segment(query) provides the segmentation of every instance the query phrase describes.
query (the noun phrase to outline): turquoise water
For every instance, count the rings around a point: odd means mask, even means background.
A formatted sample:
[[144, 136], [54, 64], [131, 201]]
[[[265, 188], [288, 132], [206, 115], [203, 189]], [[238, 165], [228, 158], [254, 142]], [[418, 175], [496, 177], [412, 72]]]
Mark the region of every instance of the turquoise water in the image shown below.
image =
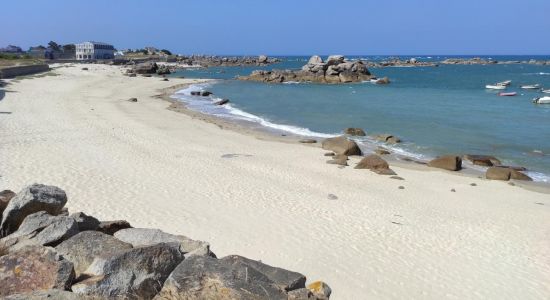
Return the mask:
[[[506, 164], [526, 166], [537, 180], [549, 181], [550, 167], [550, 105], [533, 105], [532, 98], [544, 95], [538, 91], [521, 90], [518, 85], [537, 83], [550, 90], [550, 66], [523, 65], [442, 65], [438, 67], [414, 67], [374, 68], [369, 70], [378, 77], [388, 76], [393, 83], [386, 86], [379, 86], [368, 83], [329, 85], [303, 83], [299, 84], [268, 84], [233, 80], [236, 75], [248, 74], [259, 67], [237, 67], [215, 68], [182, 71], [177, 74], [189, 77], [221, 79], [214, 83], [203, 86], [192, 87], [187, 91], [202, 88], [213, 91], [216, 97], [209, 99], [188, 96], [185, 91], [177, 95], [193, 109], [223, 117], [249, 121], [282, 133], [286, 131], [304, 135], [327, 136], [338, 134], [346, 127], [359, 127], [365, 129], [367, 134], [390, 133], [398, 136], [405, 141], [394, 149], [415, 157], [428, 159], [437, 155], [453, 153], [491, 154], [497, 156]], [[513, 84], [506, 91], [518, 91], [517, 97], [498, 97], [496, 92], [485, 90], [484, 85], [511, 79]], [[263, 68], [298, 69], [307, 61], [306, 57], [286, 57], [282, 63]], [[225, 108], [211, 105], [217, 97], [231, 99], [231, 105]], [[550, 57], [493, 57], [498, 60], [550, 59]], [[418, 58], [426, 60], [441, 60], [445, 57]], [[385, 57], [366, 57], [372, 60], [381, 59]], [[363, 145], [372, 143], [367, 137]]]

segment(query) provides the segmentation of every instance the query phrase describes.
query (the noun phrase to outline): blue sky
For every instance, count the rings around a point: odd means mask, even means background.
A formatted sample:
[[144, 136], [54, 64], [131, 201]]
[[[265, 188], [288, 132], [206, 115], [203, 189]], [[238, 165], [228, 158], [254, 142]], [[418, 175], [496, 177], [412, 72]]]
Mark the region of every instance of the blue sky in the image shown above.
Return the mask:
[[268, 54], [272, 55], [299, 54], [455, 54], [550, 54], [550, 0], [375, 0], [326, 1], [322, 0], [280, 0], [276, 1], [240, 0], [163, 1], [159, 0], [105, 0], [83, 1], [73, 0], [27, 1], [4, 1], [0, 11], [0, 47], [9, 44], [19, 45], [25, 48], [53, 40], [63, 44], [87, 40], [106, 41], [120, 49], [153, 46], [184, 54], [202, 53], [215, 54]]

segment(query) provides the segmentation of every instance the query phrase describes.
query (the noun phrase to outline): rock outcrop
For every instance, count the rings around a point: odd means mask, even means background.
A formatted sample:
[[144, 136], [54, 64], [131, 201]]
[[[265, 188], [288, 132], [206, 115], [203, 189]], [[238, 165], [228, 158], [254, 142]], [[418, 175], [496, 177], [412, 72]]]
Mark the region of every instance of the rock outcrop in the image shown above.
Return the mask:
[[345, 134], [347, 134], [351, 136], [366, 136], [366, 134], [364, 130], [360, 128], [346, 128], [344, 131]]
[[232, 255], [219, 259], [210, 250], [210, 245], [206, 242], [193, 240], [182, 235], [174, 235], [155, 229], [133, 228], [124, 220], [103, 222], [83, 213], [70, 214], [64, 206], [67, 200], [64, 191], [56, 187], [40, 185], [31, 185], [16, 195], [6, 192], [0, 193], [7, 205], [4, 214], [10, 224], [17, 224], [15, 231], [0, 239], [0, 298], [17, 300], [22, 299], [215, 299], [308, 299], [315, 300], [328, 299], [331, 289], [324, 283], [320, 285], [315, 282], [306, 288], [306, 277], [302, 274], [274, 267], [237, 255]]
[[280, 62], [280, 59], [276, 58], [269, 57], [265, 55], [261, 55], [256, 57], [252, 56], [237, 57], [212, 56], [202, 55], [193, 55], [191, 56], [181, 56], [177, 58], [178, 62], [189, 66], [214, 67], [219, 66], [264, 66]]
[[297, 82], [305, 82], [326, 83], [330, 84], [343, 83], [360, 82], [369, 80], [373, 77], [365, 65], [362, 61], [347, 61], [342, 55], [331, 55], [325, 62], [318, 56], [312, 56], [309, 60], [307, 64], [303, 66], [301, 70], [271, 70], [273, 71], [259, 70], [254, 71], [248, 76], [241, 76], [237, 79], [274, 83], [279, 83], [292, 81]]

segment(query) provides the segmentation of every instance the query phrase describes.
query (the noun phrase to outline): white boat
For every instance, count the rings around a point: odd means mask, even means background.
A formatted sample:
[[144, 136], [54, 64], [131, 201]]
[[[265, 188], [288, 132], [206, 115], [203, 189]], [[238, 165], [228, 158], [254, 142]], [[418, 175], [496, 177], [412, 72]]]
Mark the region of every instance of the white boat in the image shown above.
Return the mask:
[[507, 81], [500, 82], [495, 85], [504, 86], [510, 86], [512, 82], [512, 80], [505, 80]]
[[520, 87], [523, 89], [536, 89], [540, 88], [540, 85], [538, 84], [535, 84], [531, 85], [524, 85]]
[[550, 104], [550, 96], [543, 96], [545, 97], [541, 97], [533, 99], [533, 103], [538, 104]]
[[506, 86], [500, 85], [486, 85], [485, 88], [487, 89], [502, 90], [506, 89]]
[[542, 90], [542, 93], [545, 93], [550, 94], [550, 89], [546, 89], [548, 90]]

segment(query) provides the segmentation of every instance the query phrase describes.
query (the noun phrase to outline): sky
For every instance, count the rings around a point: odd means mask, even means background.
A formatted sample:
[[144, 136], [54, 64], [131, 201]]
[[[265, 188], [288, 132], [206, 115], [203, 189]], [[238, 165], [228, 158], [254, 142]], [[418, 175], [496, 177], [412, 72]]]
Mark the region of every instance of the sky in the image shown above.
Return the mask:
[[117, 49], [138, 48], [152, 46], [181, 54], [300, 55], [325, 54], [366, 55], [420, 55], [424, 54], [481, 55], [485, 54], [550, 55], [550, 0], [357, 0], [342, 1], [312, 0], [199, 0], [165, 0], [96, 0], [92, 1], [62, 0], [41, 1], [37, 0], [5, 1], [0, 8], [0, 47], [12, 44], [26, 49], [30, 46], [47, 43], [51, 40], [64, 44], [90, 40], [112, 43]]

